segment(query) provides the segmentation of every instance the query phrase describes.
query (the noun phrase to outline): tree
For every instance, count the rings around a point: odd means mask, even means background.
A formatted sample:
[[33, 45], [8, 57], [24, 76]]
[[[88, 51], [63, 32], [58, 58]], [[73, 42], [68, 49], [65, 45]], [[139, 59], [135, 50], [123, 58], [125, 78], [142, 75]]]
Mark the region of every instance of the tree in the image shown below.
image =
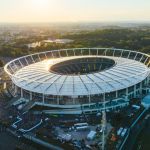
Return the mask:
[[0, 67], [3, 67], [4, 65], [3, 61], [1, 59], [0, 61]]

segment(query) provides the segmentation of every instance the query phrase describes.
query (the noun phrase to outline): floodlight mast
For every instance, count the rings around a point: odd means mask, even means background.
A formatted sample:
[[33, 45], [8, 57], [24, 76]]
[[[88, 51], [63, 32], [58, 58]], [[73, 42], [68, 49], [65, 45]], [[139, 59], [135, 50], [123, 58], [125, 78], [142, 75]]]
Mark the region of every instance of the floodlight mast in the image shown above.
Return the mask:
[[105, 94], [104, 92], [103, 99], [103, 105], [102, 118], [102, 150], [105, 150], [105, 137], [106, 123], [106, 109], [105, 98]]

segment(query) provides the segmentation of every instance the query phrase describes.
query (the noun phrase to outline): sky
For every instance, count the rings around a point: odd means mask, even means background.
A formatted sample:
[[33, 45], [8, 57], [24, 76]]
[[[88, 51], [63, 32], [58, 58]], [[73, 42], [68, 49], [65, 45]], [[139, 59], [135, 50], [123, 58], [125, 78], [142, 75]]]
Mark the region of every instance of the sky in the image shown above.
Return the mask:
[[135, 21], [146, 22], [150, 22], [150, 0], [0, 0], [0, 22], [35, 22], [106, 22], [125, 21], [129, 21], [133, 22]]

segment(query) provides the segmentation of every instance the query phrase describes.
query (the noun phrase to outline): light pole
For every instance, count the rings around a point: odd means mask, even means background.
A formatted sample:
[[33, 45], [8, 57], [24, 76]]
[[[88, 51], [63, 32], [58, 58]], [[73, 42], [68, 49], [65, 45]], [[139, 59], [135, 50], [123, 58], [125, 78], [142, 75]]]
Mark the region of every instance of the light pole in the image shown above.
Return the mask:
[[104, 92], [103, 97], [103, 105], [102, 118], [102, 150], [105, 150], [105, 136], [106, 122], [106, 107], [105, 100], [106, 100], [105, 96], [106, 92]]

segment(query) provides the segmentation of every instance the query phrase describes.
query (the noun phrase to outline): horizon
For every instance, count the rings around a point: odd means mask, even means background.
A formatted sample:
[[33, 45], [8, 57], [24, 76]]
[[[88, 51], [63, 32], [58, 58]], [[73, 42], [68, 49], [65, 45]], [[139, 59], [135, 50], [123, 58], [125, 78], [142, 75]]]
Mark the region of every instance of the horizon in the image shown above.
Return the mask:
[[130, 20], [128, 21], [87, 21], [71, 22], [64, 21], [60, 22], [59, 21], [55, 22], [1, 22], [0, 20], [0, 24], [19, 24], [17, 25], [26, 24], [59, 24], [57, 25], [61, 24], [59, 25], [64, 24], [75, 24], [73, 25], [78, 24], [94, 24], [105, 25], [109, 25], [107, 26], [112, 25], [127, 24], [138, 24], [136, 25], [140, 24], [138, 25], [142, 24], [140, 25], [145, 24], [150, 24], [150, 21], [149, 20], [145, 21], [138, 20], [134, 21], [130, 21]]

